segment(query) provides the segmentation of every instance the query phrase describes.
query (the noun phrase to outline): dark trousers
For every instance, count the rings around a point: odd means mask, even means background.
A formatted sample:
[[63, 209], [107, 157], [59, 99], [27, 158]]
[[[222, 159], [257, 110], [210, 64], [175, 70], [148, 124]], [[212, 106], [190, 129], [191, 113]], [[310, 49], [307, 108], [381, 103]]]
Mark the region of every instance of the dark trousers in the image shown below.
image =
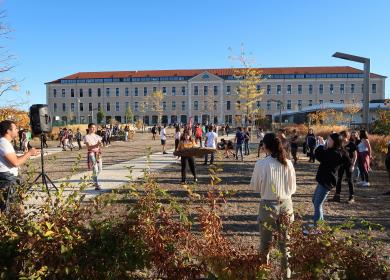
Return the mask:
[[298, 147], [291, 147], [291, 154], [293, 158], [295, 163], [297, 162], [297, 155]]
[[309, 147], [309, 154], [310, 160], [308, 161], [315, 162], [315, 156], [314, 151], [315, 147]]
[[[210, 164], [213, 164], [214, 160], [214, 153], [211, 153]], [[207, 164], [208, 160], [208, 154], [205, 154], [205, 159], [204, 164]]]
[[80, 151], [81, 147], [82, 148], [81, 144], [81, 140], [79, 139], [77, 139], [77, 143]]
[[249, 145], [249, 141], [245, 141], [244, 144], [244, 151], [245, 155], [249, 155], [250, 153]]
[[8, 172], [0, 172], [0, 212], [7, 211], [10, 202], [14, 202], [15, 198], [16, 187], [22, 184], [22, 179]]
[[367, 177], [369, 177], [368, 173], [365, 169], [362, 162], [359, 159], [358, 164], [358, 166], [360, 173], [361, 180], [364, 182], [369, 182], [369, 178]]
[[354, 194], [354, 189], [352, 179], [352, 174], [350, 171], [349, 167], [347, 167], [341, 166], [338, 171], [338, 178], [336, 186], [336, 194], [339, 194], [340, 196], [341, 190], [342, 181], [344, 173], [345, 172], [348, 183], [349, 188], [349, 192], [350, 196], [353, 196]]
[[180, 139], [179, 141], [179, 139], [175, 139], [175, 149], [174, 150], [176, 151], [178, 147]]
[[182, 155], [181, 160], [181, 168], [182, 182], [185, 182], [186, 178], [186, 173], [187, 161], [190, 168], [192, 175], [193, 173], [194, 178], [196, 178], [195, 166], [195, 162], [194, 157], [183, 157]]

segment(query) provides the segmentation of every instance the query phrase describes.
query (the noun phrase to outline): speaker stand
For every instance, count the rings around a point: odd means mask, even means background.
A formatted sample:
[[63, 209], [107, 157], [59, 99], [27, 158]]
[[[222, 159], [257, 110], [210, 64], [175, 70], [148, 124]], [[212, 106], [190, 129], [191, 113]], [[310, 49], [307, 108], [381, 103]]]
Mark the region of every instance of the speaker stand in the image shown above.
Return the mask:
[[46, 173], [45, 171], [44, 164], [44, 150], [43, 141], [44, 133], [42, 132], [40, 136], [40, 140], [41, 156], [41, 171], [40, 173], [32, 183], [30, 186], [27, 191], [29, 191], [33, 186], [37, 184], [38, 181], [41, 177], [42, 183], [43, 185], [49, 197], [50, 197], [50, 193], [49, 184], [57, 191], [58, 191], [58, 188], [56, 186]]

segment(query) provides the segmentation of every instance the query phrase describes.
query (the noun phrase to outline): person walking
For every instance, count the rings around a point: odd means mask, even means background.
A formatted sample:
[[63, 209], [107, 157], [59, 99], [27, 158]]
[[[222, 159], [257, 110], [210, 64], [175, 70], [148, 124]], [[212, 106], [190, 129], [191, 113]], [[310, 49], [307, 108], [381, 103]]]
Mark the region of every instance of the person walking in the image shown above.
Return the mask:
[[151, 129], [152, 136], [152, 140], [156, 140], [157, 128], [156, 123]]
[[69, 140], [68, 137], [69, 136], [67, 128], [64, 128], [63, 131], [62, 138], [61, 143], [62, 141], [62, 150], [65, 151], [66, 151], [66, 147], [68, 147]]
[[354, 188], [352, 178], [352, 174], [354, 170], [357, 159], [357, 148], [355, 144], [349, 139], [350, 135], [347, 131], [341, 131], [340, 134], [342, 138], [342, 148], [346, 151], [348, 155], [350, 160], [347, 165], [343, 165], [339, 167], [338, 174], [338, 178], [336, 186], [336, 192], [331, 200], [335, 202], [340, 202], [342, 180], [345, 172], [349, 188], [349, 196], [348, 203], [354, 203]]
[[77, 142], [79, 149], [80, 151], [82, 147], [81, 145], [82, 135], [80, 131], [80, 128], [77, 128], [75, 136], [75, 138]]
[[372, 151], [367, 132], [364, 130], [360, 130], [360, 136], [359, 134], [360, 141], [358, 145], [357, 144], [358, 156], [358, 165], [360, 173], [361, 179], [361, 186], [366, 187], [370, 186], [368, 173], [370, 169], [370, 162], [372, 158]]
[[298, 157], [297, 158], [298, 146], [298, 139], [299, 137], [297, 131], [294, 129], [292, 133], [292, 135], [290, 139], [290, 144], [291, 154], [294, 161], [294, 165], [298, 164], [297, 163]]
[[226, 124], [225, 129], [227, 138], [229, 135], [229, 131], [230, 127], [229, 124]]
[[[209, 125], [208, 130], [207, 134], [206, 132], [205, 147], [212, 148], [216, 149], [217, 145], [218, 137], [217, 133], [214, 131], [213, 130], [213, 126], [211, 125]], [[214, 153], [211, 153], [210, 158], [210, 165], [213, 164], [214, 160]], [[208, 161], [208, 154], [205, 154], [204, 166], [205, 165], [207, 165]]]
[[[355, 168], [352, 174], [352, 179], [355, 184], [359, 182], [360, 182], [360, 173], [358, 165], [358, 159], [356, 163], [357, 168]], [[355, 143], [356, 149], [359, 142], [359, 136], [356, 130], [351, 132], [350, 140], [354, 145]]]
[[[181, 156], [181, 183], [184, 184], [186, 183], [186, 168], [188, 163], [191, 172], [194, 178], [194, 182], [197, 182], [196, 169], [195, 164], [195, 160], [193, 156]], [[184, 130], [182, 135], [181, 136], [180, 141], [178, 147], [178, 151], [182, 151], [195, 147], [196, 145], [195, 141], [191, 138], [191, 134], [189, 130]]]
[[47, 142], [48, 138], [47, 133], [43, 133], [42, 136], [42, 143], [44, 148], [48, 148], [48, 146]]
[[244, 132], [245, 139], [244, 140], [244, 153], [245, 155], [249, 155], [250, 153], [249, 145], [250, 137], [250, 133], [248, 127], [245, 127]]
[[160, 133], [160, 137], [162, 148], [162, 152], [163, 154], [167, 154], [166, 149], [166, 142], [167, 138], [166, 129], [166, 124], [164, 124], [163, 128], [162, 128]]
[[308, 152], [309, 158], [309, 162], [315, 162], [315, 157], [314, 150], [316, 146], [317, 143], [316, 138], [314, 132], [312, 128], [310, 128], [307, 135], [305, 140], [307, 149], [309, 150]]
[[341, 166], [346, 166], [350, 165], [350, 158], [342, 147], [342, 137], [337, 133], [332, 133], [328, 138], [325, 145], [323, 138], [319, 136], [319, 145], [315, 151], [315, 157], [320, 163], [316, 176], [317, 186], [313, 195], [314, 215], [313, 219], [315, 226], [319, 221], [324, 219], [323, 212], [323, 205], [331, 189], [335, 187], [337, 183], [338, 171]]
[[202, 126], [199, 124], [198, 124], [195, 129], [195, 141], [197, 145], [199, 140], [199, 146], [202, 147], [202, 137], [203, 133], [202, 130]]
[[[293, 206], [291, 197], [296, 191], [296, 177], [295, 170], [291, 161], [286, 158], [285, 151], [279, 138], [273, 133], [269, 133], [264, 136], [263, 142], [264, 144], [264, 150], [267, 156], [263, 159], [257, 161], [250, 182], [250, 186], [255, 192], [260, 194], [260, 199], [258, 219], [260, 228], [260, 252], [266, 256], [267, 263], [269, 263], [269, 256], [274, 232], [278, 231], [282, 237], [279, 241], [279, 245], [282, 256], [282, 266], [284, 273], [284, 278], [291, 278], [291, 270], [289, 266], [288, 259], [290, 255], [288, 245], [289, 235], [288, 233], [289, 229], [288, 224], [294, 221]], [[282, 224], [283, 217], [287, 218], [287, 224]]]
[[265, 134], [264, 133], [263, 129], [261, 128], [260, 127], [257, 133], [257, 137], [259, 141], [258, 151], [257, 152], [259, 158], [260, 156], [260, 152], [263, 146], [263, 139]]
[[129, 132], [130, 130], [128, 125], [126, 123], [125, 129], [124, 127], [125, 138], [125, 142], [128, 142]]
[[91, 167], [93, 172], [92, 175], [92, 179], [94, 183], [95, 190], [101, 190], [101, 185], [99, 184], [98, 177], [102, 170], [102, 138], [96, 134], [95, 135], [96, 130], [96, 126], [93, 122], [88, 125], [88, 134], [84, 138], [84, 142], [87, 147], [87, 158], [88, 168], [91, 169]]
[[234, 141], [236, 146], [236, 151], [235, 156], [236, 154], [236, 160], [238, 160], [238, 151], [240, 151], [241, 161], [243, 161], [243, 146], [245, 138], [245, 136], [243, 132], [241, 127], [237, 127], [237, 129], [235, 139]]
[[[180, 127], [181, 126], [177, 125], [175, 127], [174, 142], [175, 140], [175, 147], [174, 151], [176, 152], [178, 148], [181, 136]], [[178, 158], [180, 158], [179, 156]]]
[[[390, 186], [390, 142], [389, 140], [387, 147], [387, 156], [386, 154], [385, 164], [388, 175], [388, 182]], [[390, 190], [384, 193], [382, 194], [385, 195], [390, 195]]]
[[68, 132], [68, 146], [70, 149], [72, 151], [74, 147], [73, 144], [73, 133], [72, 129], [69, 129]]

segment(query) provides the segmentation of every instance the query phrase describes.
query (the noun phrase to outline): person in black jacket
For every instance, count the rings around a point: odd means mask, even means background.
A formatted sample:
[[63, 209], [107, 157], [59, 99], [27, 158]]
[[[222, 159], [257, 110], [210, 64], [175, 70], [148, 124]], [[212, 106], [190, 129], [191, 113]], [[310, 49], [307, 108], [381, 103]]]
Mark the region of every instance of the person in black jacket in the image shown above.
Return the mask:
[[315, 157], [320, 163], [316, 177], [317, 184], [318, 183], [313, 196], [314, 214], [314, 223], [316, 224], [319, 220], [323, 220], [323, 204], [331, 189], [335, 187], [337, 183], [338, 171], [340, 167], [350, 165], [350, 158], [342, 147], [342, 137], [337, 133], [332, 133], [328, 138], [325, 146], [323, 139], [319, 137], [320, 146], [317, 147], [315, 151]]
[[316, 138], [313, 129], [310, 128], [306, 137], [306, 149], [308, 149], [309, 161], [314, 163], [315, 161], [314, 151], [316, 146]]

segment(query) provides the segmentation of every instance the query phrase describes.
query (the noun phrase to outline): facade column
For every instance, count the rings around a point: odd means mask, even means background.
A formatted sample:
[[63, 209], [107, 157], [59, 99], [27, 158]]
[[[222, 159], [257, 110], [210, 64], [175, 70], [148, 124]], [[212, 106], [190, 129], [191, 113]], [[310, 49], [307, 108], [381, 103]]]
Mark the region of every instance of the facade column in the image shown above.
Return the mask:
[[224, 83], [222, 80], [220, 84], [221, 89], [220, 98], [220, 119], [219, 123], [224, 123], [224, 113], [223, 115], [224, 109]]

